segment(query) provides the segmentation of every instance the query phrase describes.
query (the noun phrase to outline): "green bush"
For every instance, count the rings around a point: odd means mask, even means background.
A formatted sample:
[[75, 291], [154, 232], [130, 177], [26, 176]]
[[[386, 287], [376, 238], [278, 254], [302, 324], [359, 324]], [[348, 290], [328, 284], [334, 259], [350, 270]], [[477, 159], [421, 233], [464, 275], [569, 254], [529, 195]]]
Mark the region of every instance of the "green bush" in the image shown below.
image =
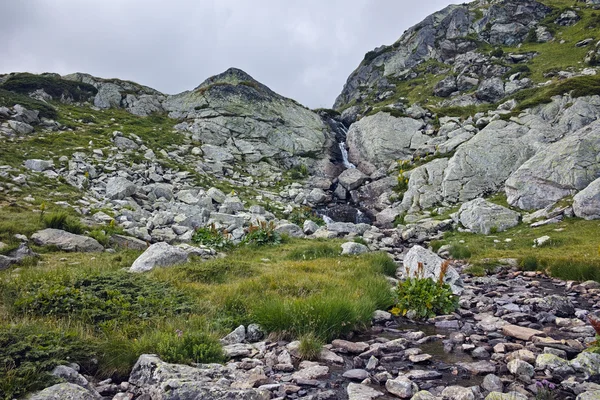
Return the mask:
[[63, 230], [75, 234], [82, 234], [85, 228], [83, 224], [76, 218], [64, 212], [57, 212], [48, 215], [44, 217], [44, 224], [46, 228], [50, 228]]
[[275, 226], [273, 222], [260, 221], [257, 225], [251, 225], [248, 229], [247, 233], [244, 239], [244, 243], [248, 245], [254, 245], [259, 246], [280, 244], [282, 240], [281, 235], [275, 230]]
[[528, 255], [519, 260], [519, 266], [522, 270], [527, 271], [537, 271], [540, 266], [539, 262], [537, 257], [533, 255]]
[[288, 172], [290, 177], [290, 178], [296, 180], [300, 180], [305, 178], [308, 177], [309, 173], [307, 166], [303, 164], [292, 167]]
[[466, 246], [461, 244], [453, 244], [450, 249], [450, 254], [452, 258], [457, 259], [467, 259], [471, 257], [472, 253], [470, 249]]
[[449, 285], [440, 283], [442, 280], [435, 282], [432, 278], [412, 277], [398, 283], [396, 290], [397, 298], [397, 304], [391, 311], [396, 315], [406, 315], [410, 310], [414, 311], [417, 318], [430, 318], [440, 314], [448, 314], [456, 310], [458, 306], [458, 296], [454, 295]]
[[57, 378], [53, 377], [49, 373], [55, 366], [72, 362], [80, 363], [85, 369], [84, 361], [90, 359], [95, 355], [92, 346], [72, 332], [63, 330], [50, 329], [43, 325], [33, 323], [25, 325], [0, 325], [0, 399], [8, 399], [19, 398], [28, 392], [38, 390], [58, 382]]
[[155, 350], [162, 360], [168, 362], [181, 364], [200, 363], [223, 362], [225, 358], [220, 345], [218, 341], [214, 338], [201, 331], [187, 331], [177, 330], [171, 333], [156, 332], [150, 336], [150, 342], [155, 344]]
[[339, 256], [341, 251], [339, 245], [333, 245], [325, 243], [315, 243], [314, 245], [297, 248], [293, 249], [288, 255], [287, 258], [291, 260], [312, 260], [320, 258], [331, 258]]
[[216, 228], [214, 224], [209, 225], [211, 226], [202, 227], [198, 228], [195, 232], [192, 237], [193, 242], [214, 248], [221, 249], [228, 248], [232, 246], [233, 244], [229, 238], [229, 235], [226, 231], [222, 232]]
[[303, 206], [294, 208], [287, 218], [291, 222], [297, 225], [302, 226], [306, 220], [310, 220], [314, 222], [319, 226], [323, 226], [325, 223], [321, 217], [311, 208], [306, 206]]
[[68, 277], [45, 278], [32, 279], [20, 278], [4, 283], [2, 290], [5, 300], [12, 313], [19, 315], [54, 316], [64, 318], [76, 317], [87, 323], [109, 325], [119, 321], [144, 320], [159, 316], [168, 316], [190, 312], [193, 304], [186, 295], [163, 283], [153, 281], [144, 276], [132, 274], [124, 271], [118, 271], [105, 275], [96, 275], [72, 279]]

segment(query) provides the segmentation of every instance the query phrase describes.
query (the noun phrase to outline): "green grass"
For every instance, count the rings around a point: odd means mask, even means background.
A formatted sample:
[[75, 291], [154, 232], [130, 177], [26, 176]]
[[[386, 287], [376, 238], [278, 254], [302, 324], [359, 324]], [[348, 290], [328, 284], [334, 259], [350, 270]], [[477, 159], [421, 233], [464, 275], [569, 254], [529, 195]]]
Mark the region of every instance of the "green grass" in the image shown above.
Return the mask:
[[57, 112], [54, 107], [44, 102], [28, 97], [28, 96], [16, 93], [0, 88], [0, 106], [12, 107], [17, 104], [19, 104], [29, 110], [36, 110], [40, 111], [39, 116], [53, 119], [57, 117]]
[[[16, 326], [23, 330], [22, 335], [13, 337], [11, 346], [22, 348], [21, 337], [25, 340], [40, 329], [52, 337], [69, 331], [73, 338], [73, 346], [87, 345], [86, 356], [80, 362], [88, 368], [89, 360], [95, 356], [99, 363], [84, 372], [102, 379], [111, 377], [118, 381], [126, 379], [139, 354], [156, 353], [167, 361], [181, 363], [224, 361], [217, 339], [240, 324], [259, 323], [269, 332], [281, 337], [298, 338], [303, 344], [303, 357], [313, 358], [317, 348], [325, 341], [369, 325], [373, 310], [392, 306], [393, 298], [383, 274], [392, 270], [393, 262], [382, 254], [369, 254], [358, 256], [339, 256], [339, 243], [316, 242], [294, 239], [280, 245], [263, 247], [243, 246], [231, 250], [226, 258], [207, 261], [195, 260], [183, 265], [159, 269], [143, 274], [131, 274], [122, 270], [130, 265], [141, 252], [129, 251], [96, 254], [47, 252], [41, 254], [41, 264], [20, 266], [20, 270], [8, 269], [0, 273], [0, 338]], [[50, 344], [48, 362], [37, 365], [37, 359], [25, 355], [22, 363], [0, 371], [0, 386], [4, 392], [0, 398], [7, 398], [18, 391], [23, 379], [30, 383], [21, 390], [29, 390], [48, 383], [46, 373], [52, 366], [66, 362], [58, 344]], [[322, 249], [306, 258], [302, 257], [315, 244]], [[28, 365], [38, 366], [34, 371]]]
[[[477, 268], [472, 271], [480, 274], [499, 265], [491, 261], [503, 258], [514, 258], [520, 261], [521, 268], [528, 270], [544, 270], [557, 278], [580, 281], [591, 280], [600, 281], [600, 257], [599, 253], [600, 221], [587, 221], [575, 218], [569, 218], [557, 224], [552, 224], [536, 228], [531, 228], [522, 224], [506, 231], [489, 236], [462, 232], [447, 232], [444, 236], [443, 244], [451, 244], [453, 249], [460, 249], [460, 257], [481, 268]], [[548, 246], [532, 248], [534, 239], [545, 235], [551, 236], [552, 241]]]

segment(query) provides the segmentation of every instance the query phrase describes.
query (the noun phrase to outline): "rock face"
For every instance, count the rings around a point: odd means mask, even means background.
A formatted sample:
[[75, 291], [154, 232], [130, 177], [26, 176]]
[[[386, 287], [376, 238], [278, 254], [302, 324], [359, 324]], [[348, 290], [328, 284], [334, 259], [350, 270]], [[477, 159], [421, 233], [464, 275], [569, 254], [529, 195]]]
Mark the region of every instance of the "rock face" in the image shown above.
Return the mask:
[[[404, 267], [398, 270], [401, 278], [412, 277], [419, 277], [419, 265], [421, 264], [423, 268], [421, 277], [426, 278], [430, 278], [437, 282], [440, 278], [442, 264], [444, 260], [434, 253], [418, 245], [416, 245], [409, 250], [404, 259]], [[445, 283], [449, 284], [454, 294], [460, 294], [462, 291], [463, 284], [459, 274], [453, 267], [449, 267], [443, 279]]]
[[518, 168], [506, 182], [505, 188], [508, 201], [511, 205], [528, 210], [539, 209], [554, 203], [562, 198], [585, 188], [600, 175], [600, 121], [597, 121], [576, 131], [572, 134], [546, 147]]
[[188, 253], [179, 247], [172, 246], [164, 242], [160, 242], [152, 245], [134, 261], [129, 270], [131, 272], [146, 272], [158, 267], [164, 267], [179, 264], [187, 261]]
[[397, 118], [383, 112], [362, 119], [351, 126], [347, 136], [349, 158], [351, 162], [358, 165], [362, 161], [366, 161], [378, 167], [388, 167], [391, 162], [401, 159], [408, 159], [419, 145], [427, 141], [427, 137], [420, 131], [423, 126], [421, 121], [410, 118]]
[[269, 160], [288, 167], [295, 165], [301, 161], [309, 166], [314, 164], [314, 158], [322, 157], [334, 143], [334, 139], [326, 125], [318, 115], [294, 102], [275, 93], [239, 69], [231, 68], [223, 73], [208, 79], [194, 90], [169, 97], [164, 104], [171, 117], [188, 121], [181, 128], [192, 133], [193, 138], [207, 145], [218, 146], [230, 153], [235, 160], [252, 163]]
[[73, 234], [62, 230], [48, 228], [37, 232], [32, 235], [31, 238], [35, 244], [42, 246], [55, 246], [61, 250], [72, 252], [100, 252], [104, 250], [103, 246], [99, 242], [92, 238], [86, 236]]
[[[495, 65], [488, 56], [477, 52], [477, 45], [474, 39], [497, 45], [513, 46], [522, 42], [528, 34], [552, 9], [536, 1], [517, 1], [504, 0], [492, 4], [488, 7], [483, 7], [477, 2], [459, 5], [451, 5], [429, 16], [418, 24], [410, 28], [391, 46], [381, 46], [366, 54], [364, 59], [355, 71], [349, 77], [341, 93], [335, 101], [334, 108], [338, 110], [356, 101], [354, 113], [359, 113], [370, 105], [385, 98], [386, 91], [394, 92], [395, 86], [390, 82], [396, 79], [410, 79], [420, 76], [423, 72], [415, 67], [431, 59], [446, 64], [446, 69], [432, 67], [426, 71], [435, 74], [443, 70], [447, 75], [435, 88], [431, 94], [444, 97], [457, 93], [466, 92], [475, 86], [480, 85], [475, 94], [463, 95], [472, 104], [483, 101], [496, 101], [504, 97], [506, 90], [504, 79], [492, 77], [504, 74], [502, 67]], [[447, 67], [453, 69], [449, 74]]]
[[501, 232], [509, 228], [518, 225], [520, 214], [507, 208], [489, 202], [480, 198], [464, 203], [461, 207], [457, 216], [462, 225], [476, 233], [490, 234], [493, 230], [496, 232]]
[[49, 387], [28, 397], [29, 400], [97, 400], [101, 398], [97, 393], [93, 393], [86, 389], [78, 385], [71, 383], [61, 383]]
[[591, 183], [583, 190], [575, 195], [573, 199], [573, 210], [576, 216], [587, 220], [600, 219], [600, 179], [597, 179]]

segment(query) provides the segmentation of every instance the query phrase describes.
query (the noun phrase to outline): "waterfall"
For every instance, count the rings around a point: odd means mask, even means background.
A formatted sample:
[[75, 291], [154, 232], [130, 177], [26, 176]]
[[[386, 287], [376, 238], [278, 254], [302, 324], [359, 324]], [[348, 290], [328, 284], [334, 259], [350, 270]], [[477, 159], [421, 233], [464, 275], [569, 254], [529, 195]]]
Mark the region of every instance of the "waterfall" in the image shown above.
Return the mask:
[[341, 151], [343, 164], [346, 169], [355, 168], [357, 167], [349, 161], [348, 157], [348, 153], [345, 140], [348, 130], [344, 125], [344, 124], [337, 120], [333, 120], [337, 131], [341, 133], [341, 135], [338, 135], [339, 139], [338, 145]]

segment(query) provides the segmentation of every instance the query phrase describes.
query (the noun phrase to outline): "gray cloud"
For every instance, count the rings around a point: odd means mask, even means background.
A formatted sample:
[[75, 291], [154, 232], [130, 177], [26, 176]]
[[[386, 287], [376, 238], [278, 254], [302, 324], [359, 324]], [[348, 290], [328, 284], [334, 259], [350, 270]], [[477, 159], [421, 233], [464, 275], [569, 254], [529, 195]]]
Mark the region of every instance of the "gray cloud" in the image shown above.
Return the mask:
[[168, 2], [156, 0], [29, 0], [25, 1], [4, 1], [0, 9], [0, 37], [4, 38], [0, 51], [0, 73], [17, 71], [70, 73], [85, 72], [98, 76], [132, 80], [170, 94], [192, 89], [210, 76], [234, 66], [242, 69], [280, 94], [293, 98], [310, 107], [330, 107], [349, 75], [358, 65], [366, 52], [383, 44], [391, 44], [409, 27], [419, 22], [427, 15], [450, 4], [449, 0], [401, 1], [362, 0], [302, 0], [175, 0]]

